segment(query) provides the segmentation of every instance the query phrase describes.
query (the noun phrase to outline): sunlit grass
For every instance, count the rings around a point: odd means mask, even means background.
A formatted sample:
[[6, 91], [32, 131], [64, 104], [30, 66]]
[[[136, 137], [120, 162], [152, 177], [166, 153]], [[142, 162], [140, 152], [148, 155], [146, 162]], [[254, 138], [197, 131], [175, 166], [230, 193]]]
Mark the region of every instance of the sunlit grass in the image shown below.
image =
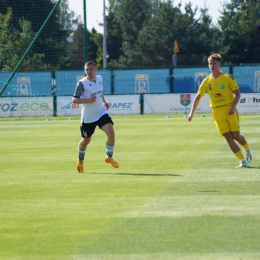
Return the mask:
[[253, 154], [253, 161], [250, 169], [236, 169], [237, 160], [227, 146], [224, 139], [218, 136], [211, 116], [202, 117], [198, 113], [190, 123], [183, 115], [173, 115], [169, 118], [164, 115], [142, 115], [112, 116], [115, 125], [116, 137], [115, 157], [121, 168], [115, 169], [104, 162], [105, 148], [105, 134], [97, 128], [86, 154], [84, 175], [76, 172], [77, 145], [80, 139], [79, 128], [79, 118], [51, 118], [47, 122], [46, 118], [24, 119], [0, 119], [0, 139], [1, 143], [0, 156], [1, 177], [0, 188], [0, 249], [0, 259], [167, 259], [260, 259], [260, 199], [259, 146], [258, 135], [260, 128], [259, 115], [240, 115], [242, 133], [246, 136]]

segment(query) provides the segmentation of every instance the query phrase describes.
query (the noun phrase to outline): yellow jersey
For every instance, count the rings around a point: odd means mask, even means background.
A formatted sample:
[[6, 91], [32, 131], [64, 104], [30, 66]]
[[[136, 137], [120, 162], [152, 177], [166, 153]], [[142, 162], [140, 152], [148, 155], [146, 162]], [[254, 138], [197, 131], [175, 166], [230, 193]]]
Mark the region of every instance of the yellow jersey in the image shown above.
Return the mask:
[[220, 74], [218, 78], [214, 79], [211, 74], [204, 79], [201, 83], [199, 88], [197, 94], [202, 96], [207, 92], [210, 98], [210, 107], [212, 108], [225, 106], [232, 103], [234, 99], [233, 91], [237, 90], [239, 88], [234, 78], [230, 74], [220, 71]]

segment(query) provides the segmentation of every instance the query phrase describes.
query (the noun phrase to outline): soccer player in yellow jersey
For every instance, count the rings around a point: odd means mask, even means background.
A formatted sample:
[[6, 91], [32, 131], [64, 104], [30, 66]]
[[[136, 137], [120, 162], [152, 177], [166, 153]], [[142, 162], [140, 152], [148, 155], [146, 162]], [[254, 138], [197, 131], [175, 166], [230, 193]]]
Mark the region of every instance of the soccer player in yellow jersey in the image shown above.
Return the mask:
[[[207, 92], [210, 98], [210, 106], [212, 110], [213, 117], [220, 136], [224, 136], [230, 148], [233, 152], [240, 162], [237, 168], [248, 167], [248, 163], [252, 162], [252, 156], [246, 140], [244, 136], [240, 132], [239, 121], [239, 117], [237, 112], [236, 107], [240, 99], [240, 95], [239, 88], [236, 82], [233, 77], [229, 74], [220, 71], [221, 61], [221, 56], [218, 54], [213, 54], [208, 57], [208, 64], [211, 74], [205, 78], [202, 82], [194, 99], [190, 113], [187, 120], [191, 121], [194, 113], [199, 103], [202, 96]], [[239, 144], [243, 147], [245, 152], [246, 158], [244, 156], [238, 144]]]

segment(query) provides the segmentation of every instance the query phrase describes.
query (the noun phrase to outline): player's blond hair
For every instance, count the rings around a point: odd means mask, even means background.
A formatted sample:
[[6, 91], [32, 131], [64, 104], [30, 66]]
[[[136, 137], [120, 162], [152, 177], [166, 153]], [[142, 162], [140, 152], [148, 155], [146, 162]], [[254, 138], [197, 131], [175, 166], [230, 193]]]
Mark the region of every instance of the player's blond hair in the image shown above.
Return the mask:
[[216, 53], [214, 54], [213, 54], [208, 57], [208, 61], [216, 60], [217, 61], [221, 62], [221, 55]]

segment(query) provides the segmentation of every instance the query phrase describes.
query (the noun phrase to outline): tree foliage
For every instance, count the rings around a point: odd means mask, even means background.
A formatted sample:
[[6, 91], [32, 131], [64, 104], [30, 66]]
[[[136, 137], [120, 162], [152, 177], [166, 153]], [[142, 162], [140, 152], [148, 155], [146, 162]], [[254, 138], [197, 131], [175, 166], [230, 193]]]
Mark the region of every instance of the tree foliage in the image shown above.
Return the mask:
[[[141, 31], [145, 23], [149, 18], [151, 14], [151, 5], [149, 1], [145, 0], [139, 0], [138, 2], [135, 0], [121, 0], [120, 3], [117, 3], [117, 8], [115, 14], [115, 20], [120, 21], [120, 25], [122, 34], [122, 49], [123, 55], [121, 55], [118, 61], [111, 61], [112, 66], [121, 67], [130, 67], [134, 65], [133, 60], [135, 60], [134, 63], [138, 63], [140, 56], [137, 55], [140, 50], [138, 43], [138, 38]], [[110, 50], [107, 51], [110, 52]]]
[[[117, 60], [123, 53], [121, 49], [123, 38], [123, 32], [119, 22], [118, 23], [114, 12], [110, 12], [106, 19], [107, 25], [107, 48], [109, 57], [108, 61], [108, 65], [111, 66], [111, 60]], [[102, 52], [103, 52], [103, 48], [100, 48]]]
[[[184, 14], [181, 10], [181, 3], [174, 7], [172, 0], [164, 1], [157, 0], [151, 1], [145, 1], [123, 0], [110, 12], [115, 12], [115, 16], [120, 24], [122, 35], [122, 44], [121, 51], [122, 53], [118, 59], [111, 61], [111, 65], [115, 67], [124, 67], [157, 66], [172, 66], [173, 45], [176, 39], [179, 43], [181, 50], [178, 58], [181, 64], [185, 65], [204, 64], [207, 56], [217, 45], [216, 41], [211, 40], [219, 35], [218, 31], [216, 27], [212, 26], [211, 19], [207, 14], [207, 9], [202, 9], [200, 18], [196, 18], [197, 7], [193, 11], [191, 2], [184, 6]], [[130, 8], [133, 4], [135, 2], [134, 8]], [[141, 14], [136, 15], [136, 11]]]
[[[72, 26], [71, 21], [75, 22], [72, 17], [74, 13], [70, 14], [68, 9], [66, 13], [66, 0], [63, 5], [59, 6], [51, 16], [35, 42], [31, 49], [31, 53], [36, 53], [34, 57], [38, 56], [38, 60], [41, 58], [42, 67], [49, 69], [62, 69], [68, 67], [67, 63], [69, 60], [68, 43], [67, 39], [71, 31]], [[40, 29], [53, 9], [55, 4], [52, 0], [33, 0], [29, 1], [25, 0], [0, 0], [0, 13], [5, 16], [10, 8], [12, 12], [12, 19], [8, 20], [10, 30], [14, 30], [18, 33], [22, 33], [23, 27], [20, 25], [23, 20], [23, 24], [28, 23], [30, 24], [30, 29], [32, 33], [27, 36], [36, 36]], [[18, 63], [21, 56], [20, 50], [18, 46], [14, 49], [16, 60], [14, 63]], [[40, 67], [35, 65], [34, 69], [30, 66], [31, 69], [36, 70]], [[27, 47], [34, 38], [30, 37]], [[67, 20], [62, 19], [66, 14], [67, 12]]]
[[[108, 14], [106, 18], [107, 36], [107, 51], [109, 55], [108, 66], [120, 68], [139, 67], [153, 67], [172, 66], [172, 60], [174, 41], [177, 41], [179, 46], [178, 61], [178, 66], [203, 65], [207, 64], [207, 57], [214, 52], [220, 53], [223, 57], [226, 64], [251, 63], [260, 63], [260, 40], [256, 33], [256, 25], [260, 23], [260, 0], [230, 0], [228, 4], [224, 4], [218, 23], [214, 25], [206, 7], [199, 9], [190, 2], [182, 6], [182, 2], [175, 4], [175, 0], [109, 0]], [[88, 59], [96, 62], [98, 67], [102, 68], [103, 60], [103, 35], [97, 32], [94, 28], [90, 31], [86, 31], [80, 17], [76, 16], [74, 12], [69, 10], [68, 0], [62, 0], [60, 4], [51, 17], [24, 61], [21, 65], [20, 70], [35, 70], [82, 69], [84, 62], [84, 33], [87, 33], [88, 51]], [[55, 4], [53, 0], [0, 0], [0, 70], [4, 71], [13, 70], [50, 13]]]
[[222, 15], [219, 20], [219, 24], [221, 32], [221, 47], [220, 49], [224, 56], [227, 63], [232, 63], [236, 64], [243, 63], [260, 63], [260, 43], [259, 39], [256, 34], [256, 26], [260, 19], [259, 15], [260, 13], [260, 4], [259, 0], [231, 0], [231, 2], [225, 6], [222, 12]]
[[68, 0], [63, 0], [60, 2], [59, 9], [60, 13], [59, 17], [60, 23], [63, 27], [63, 31], [64, 29], [68, 34], [72, 34], [74, 31], [78, 26], [78, 25], [82, 23], [81, 21], [81, 17], [80, 16], [76, 16], [75, 12], [70, 10], [68, 2]]
[[[117, 45], [121, 44], [120, 50], [110, 63], [114, 67], [166, 66], [172, 66], [173, 44], [176, 39], [178, 42], [180, 51], [178, 54], [178, 64], [183, 65], [204, 65], [207, 61], [207, 57], [211, 54], [215, 52], [221, 53], [225, 58], [226, 63], [246, 63], [259, 62], [260, 53], [259, 40], [256, 36], [255, 29], [257, 23], [259, 23], [259, 0], [232, 0], [230, 4], [223, 6], [223, 13], [219, 20], [217, 25], [214, 25], [206, 7], [200, 9], [199, 12], [197, 7], [193, 8], [192, 2], [185, 4], [183, 11], [181, 2], [174, 6], [174, 1], [150, 0], [145, 1], [129, 0], [110, 0], [110, 8], [109, 16], [112, 16], [113, 26], [108, 23], [107, 27], [118, 28], [117, 31], [121, 33], [116, 43]], [[108, 40], [112, 39], [113, 30], [108, 31]], [[108, 48], [108, 52], [111, 52], [112, 44]]]
[[[12, 71], [16, 66], [18, 62], [23, 55], [30, 43], [34, 36], [34, 34], [31, 29], [31, 23], [26, 20], [22, 19], [18, 21], [20, 27], [20, 31], [12, 26], [12, 13], [10, 8], [5, 15], [0, 13], [0, 71]], [[26, 58], [20, 67], [20, 70], [42, 70], [47, 68], [42, 62], [43, 54], [39, 53], [35, 53], [31, 51], [28, 54]]]
[[[72, 40], [73, 44], [72, 43], [70, 49], [71, 51], [71, 58], [70, 69], [74, 70], [83, 69], [84, 65], [84, 26], [83, 24], [79, 24], [77, 28], [74, 32], [72, 36]], [[95, 29], [94, 30], [93, 28], [91, 32], [87, 31], [88, 50], [88, 60], [92, 60], [99, 66], [97, 67], [101, 67], [99, 56], [100, 56], [99, 53], [103, 54], [102, 53], [102, 49], [100, 49], [101, 44], [102, 40], [102, 35], [98, 33]]]

